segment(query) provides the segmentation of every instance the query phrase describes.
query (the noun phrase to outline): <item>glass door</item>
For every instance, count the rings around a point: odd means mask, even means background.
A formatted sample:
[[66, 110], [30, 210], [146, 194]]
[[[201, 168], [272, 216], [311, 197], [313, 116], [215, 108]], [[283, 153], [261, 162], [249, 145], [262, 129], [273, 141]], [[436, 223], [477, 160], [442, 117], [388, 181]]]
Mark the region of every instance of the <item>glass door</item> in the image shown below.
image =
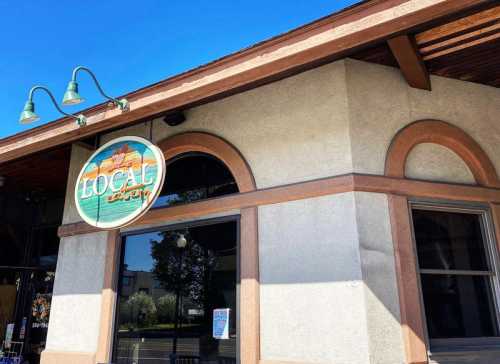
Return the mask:
[[237, 294], [238, 272], [238, 220], [233, 220], [182, 226], [173, 229], [152, 231], [124, 236], [123, 242], [114, 354], [114, 362], [122, 364], [138, 363], [237, 363]]

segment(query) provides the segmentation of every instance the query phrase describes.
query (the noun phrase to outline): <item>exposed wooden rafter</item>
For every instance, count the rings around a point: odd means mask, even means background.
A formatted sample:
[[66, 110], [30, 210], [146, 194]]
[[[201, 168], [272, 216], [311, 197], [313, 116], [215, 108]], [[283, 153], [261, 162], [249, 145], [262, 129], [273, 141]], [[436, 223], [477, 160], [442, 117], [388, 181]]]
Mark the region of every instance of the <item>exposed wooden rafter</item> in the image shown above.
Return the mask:
[[407, 35], [402, 35], [390, 39], [387, 41], [390, 48], [399, 65], [400, 69], [409, 85], [412, 87], [431, 91], [431, 85], [430, 78], [425, 65], [419, 52], [416, 46], [414, 38]]
[[446, 24], [433, 28], [416, 35], [416, 42], [420, 52], [424, 61], [430, 60], [469, 48], [500, 39], [500, 5]]

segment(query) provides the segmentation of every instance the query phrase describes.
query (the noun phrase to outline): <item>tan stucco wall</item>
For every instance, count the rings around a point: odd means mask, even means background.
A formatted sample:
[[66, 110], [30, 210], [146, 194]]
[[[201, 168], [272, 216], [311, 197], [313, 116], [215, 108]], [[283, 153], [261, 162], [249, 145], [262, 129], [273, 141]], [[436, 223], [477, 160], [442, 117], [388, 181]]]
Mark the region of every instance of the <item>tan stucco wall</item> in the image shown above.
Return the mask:
[[[500, 170], [500, 125], [498, 121], [500, 113], [500, 90], [492, 87], [435, 76], [431, 76], [432, 92], [409, 87], [398, 69], [355, 60], [346, 59], [346, 69], [352, 154], [354, 171], [360, 173], [383, 174], [386, 152], [394, 135], [401, 129], [412, 122], [425, 119], [438, 119], [452, 124], [461, 128], [480, 144], [494, 164], [498, 174]], [[441, 180], [461, 182], [467, 181], [467, 171], [457, 172], [457, 159], [448, 156], [439, 160], [443, 163], [449, 163], [452, 167], [448, 170], [441, 170], [438, 174], [432, 173]], [[415, 178], [428, 178], [431, 173], [427, 168], [428, 159], [432, 157], [434, 149], [426, 153], [427, 157], [419, 158], [418, 168], [413, 160], [410, 173]], [[419, 153], [426, 152], [420, 149]]]
[[[155, 120], [153, 128], [153, 140], [157, 141], [171, 135], [187, 131], [204, 131], [218, 135], [234, 145], [246, 159], [252, 169], [258, 188], [262, 188], [347, 173], [353, 168], [351, 164], [344, 62], [340, 61], [240, 94], [186, 111], [187, 122], [175, 128], [169, 127], [160, 120]], [[149, 124], [143, 124], [112, 133], [101, 139], [105, 141], [121, 135], [138, 135], [149, 137]]]
[[58, 352], [65, 351], [87, 353], [95, 353], [97, 349], [101, 309], [101, 294], [103, 286], [106, 246], [107, 231], [63, 238], [60, 243], [49, 325], [46, 350]]
[[406, 163], [405, 176], [409, 178], [445, 182], [471, 184], [475, 184], [475, 180], [473, 175], [468, 167], [460, 157], [452, 151], [447, 148], [437, 144], [427, 143], [423, 143], [414, 147], [409, 154]]
[[317, 363], [368, 363], [369, 358], [366, 313], [355, 212], [355, 200], [353, 192], [336, 195], [259, 207], [259, 241], [261, 297], [261, 354], [263, 360], [291, 361]]
[[261, 299], [261, 354], [263, 360], [292, 361], [318, 363], [347, 363], [398, 364], [403, 362], [404, 353], [400, 326], [400, 318], [387, 197], [381, 194], [355, 192], [259, 207], [259, 236]]
[[400, 315], [398, 295], [396, 280], [394, 253], [389, 216], [388, 203], [386, 194], [354, 192], [355, 200], [356, 223], [358, 238], [365, 297], [365, 310], [367, 325], [367, 331], [369, 339], [370, 364], [395, 364], [403, 362], [404, 352], [401, 334]]
[[[234, 145], [248, 162], [254, 174], [258, 189], [353, 172], [383, 174], [386, 150], [397, 131], [415, 120], [432, 118], [447, 121], [464, 129], [481, 145], [500, 171], [500, 126], [498, 122], [500, 91], [489, 87], [432, 76], [433, 92], [410, 89], [397, 69], [347, 59], [340, 61], [249, 91], [185, 111], [187, 122], [177, 127], [169, 127], [158, 119], [153, 122], [152, 134], [155, 142], [171, 135], [187, 131], [204, 131], [220, 136]], [[261, 293], [261, 353], [263, 359], [290, 361], [387, 364], [403, 362], [403, 352], [392, 242], [386, 196], [372, 193], [347, 193], [336, 195], [259, 207], [259, 233]], [[105, 252], [105, 236], [88, 235], [80, 238], [63, 239], [58, 266], [54, 303], [47, 346], [52, 350], [88, 351], [95, 349], [96, 337], [87, 333], [95, 333], [100, 312], [97, 288], [103, 282], [95, 281], [89, 294], [88, 283], [78, 280], [70, 286], [64, 275], [73, 271], [90, 280], [103, 269], [104, 262], [82, 259], [79, 264], [65, 248], [87, 244], [103, 251], [94, 251], [98, 258]], [[426, 144], [417, 147], [410, 153], [406, 172], [408, 177], [460, 183], [474, 183], [470, 172], [462, 161], [447, 148]], [[64, 217], [64, 223], [80, 221], [73, 203], [73, 182], [90, 151], [74, 146]], [[102, 136], [102, 143], [123, 134], [149, 137], [151, 123], [147, 122]], [[84, 319], [69, 320], [78, 294], [84, 299], [93, 315]], [[70, 330], [74, 336], [70, 339], [63, 338]]]

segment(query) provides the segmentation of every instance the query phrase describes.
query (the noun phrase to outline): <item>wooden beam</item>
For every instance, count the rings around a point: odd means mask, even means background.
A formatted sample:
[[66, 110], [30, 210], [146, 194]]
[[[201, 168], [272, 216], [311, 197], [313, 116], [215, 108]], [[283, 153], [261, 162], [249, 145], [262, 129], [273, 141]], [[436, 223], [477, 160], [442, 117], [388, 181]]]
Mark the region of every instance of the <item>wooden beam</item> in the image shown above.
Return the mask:
[[243, 90], [290, 75], [346, 55], [362, 46], [386, 39], [392, 35], [405, 32], [424, 23], [481, 5], [488, 4], [492, 0], [392, 0], [388, 1], [372, 0], [335, 14], [217, 61], [126, 95], [130, 103], [130, 111], [123, 113], [115, 108], [111, 108], [105, 103], [83, 111], [87, 118], [87, 127], [78, 127], [71, 119], [63, 118], [37, 128], [0, 140], [0, 163], [43, 150], [64, 143], [69, 143], [108, 129], [124, 126], [155, 115], [210, 100]]
[[455, 37], [450, 38], [418, 49], [425, 59], [425, 55], [430, 54], [434, 52], [438, 52], [445, 49], [453, 47], [457, 45], [465, 44], [481, 38], [486, 37], [492, 34], [496, 34], [500, 33], [500, 21], [492, 25], [478, 29], [474, 31], [468, 32]]
[[431, 60], [440, 57], [469, 48], [483, 44], [483, 43], [492, 42], [500, 38], [500, 32], [496, 32], [491, 34], [487, 36], [482, 36], [478, 38], [471, 41], [460, 44], [447, 48], [441, 50], [433, 53], [428, 54], [423, 56], [423, 60]]
[[469, 48], [500, 39], [500, 5], [492, 8], [488, 9], [441, 26], [436, 27], [416, 35], [416, 42], [418, 47], [424, 61], [430, 60]]
[[413, 38], [411, 38], [407, 35], [402, 35], [397, 37], [389, 39], [387, 42], [393, 54], [396, 59], [403, 74], [408, 84], [412, 87], [431, 91], [431, 86], [429, 74], [424, 63]]
[[435, 27], [420, 33], [415, 36], [416, 42], [419, 47], [427, 45], [431, 43], [439, 42], [445, 39], [457, 36], [466, 32], [470, 32], [480, 27], [485, 27], [500, 20], [500, 6], [494, 7], [463, 18], [457, 20], [437, 27]]

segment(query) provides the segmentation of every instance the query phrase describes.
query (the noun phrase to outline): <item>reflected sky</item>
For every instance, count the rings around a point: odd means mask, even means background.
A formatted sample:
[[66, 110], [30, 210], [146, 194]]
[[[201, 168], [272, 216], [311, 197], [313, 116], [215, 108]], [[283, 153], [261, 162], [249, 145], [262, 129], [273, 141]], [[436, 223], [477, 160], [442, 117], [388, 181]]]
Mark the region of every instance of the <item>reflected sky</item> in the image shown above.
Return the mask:
[[153, 261], [151, 254], [150, 244], [151, 240], [161, 240], [162, 238], [159, 232], [152, 232], [150, 233], [126, 236], [125, 253], [125, 264], [127, 264], [127, 270], [132, 271], [145, 271], [150, 272], [153, 267]]

